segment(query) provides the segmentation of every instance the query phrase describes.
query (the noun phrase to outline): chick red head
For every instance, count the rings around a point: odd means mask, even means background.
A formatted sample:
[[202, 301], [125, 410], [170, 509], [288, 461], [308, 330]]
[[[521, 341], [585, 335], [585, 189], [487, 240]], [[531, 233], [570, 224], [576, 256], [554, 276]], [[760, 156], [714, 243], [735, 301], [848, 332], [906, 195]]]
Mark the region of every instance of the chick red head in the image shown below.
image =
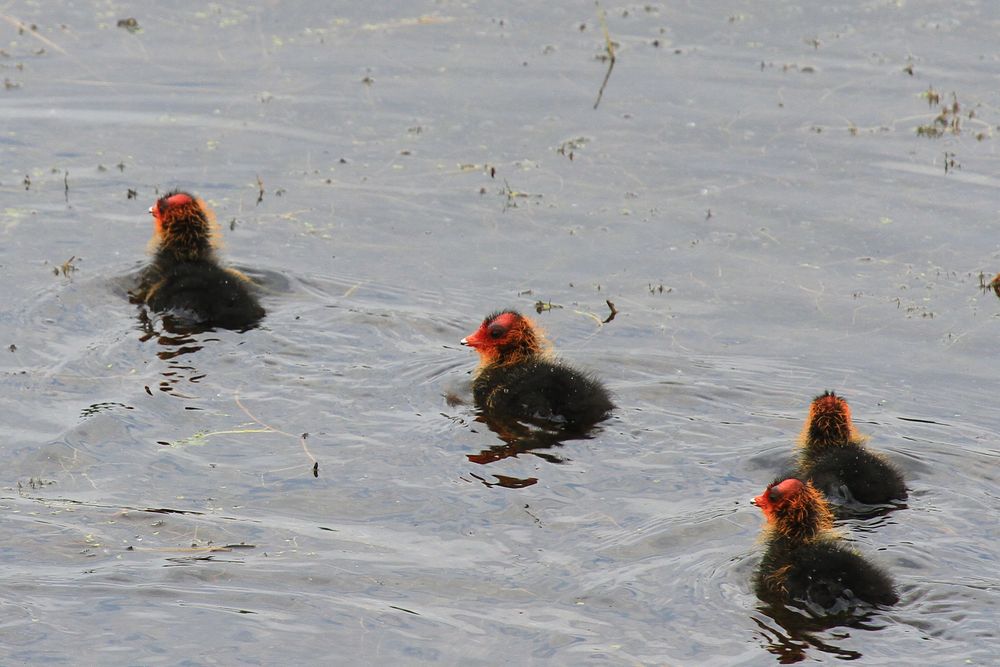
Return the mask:
[[173, 191], [158, 199], [149, 210], [153, 217], [155, 224], [154, 241], [157, 245], [157, 249], [188, 258], [198, 257], [210, 253], [214, 244], [215, 224], [211, 210], [199, 199], [186, 192]]
[[863, 440], [853, 425], [850, 407], [846, 401], [830, 390], [812, 400], [810, 411], [801, 437], [804, 444], [846, 444]]
[[536, 331], [531, 320], [512, 310], [494, 313], [485, 318], [480, 327], [472, 334], [461, 340], [462, 344], [476, 349], [484, 363], [511, 363], [541, 352], [540, 336]]
[[778, 533], [789, 538], [802, 541], [811, 539], [823, 531], [833, 528], [833, 516], [825, 499], [811, 482], [804, 483], [798, 479], [790, 478], [785, 480], [772, 482], [762, 493], [753, 499], [752, 503], [761, 509], [771, 527]]
[[773, 519], [779, 508], [787, 504], [791, 498], [802, 491], [805, 486], [799, 479], [790, 478], [780, 482], [776, 481], [771, 483], [761, 494], [753, 498], [752, 502], [755, 506], [759, 507], [769, 520]]

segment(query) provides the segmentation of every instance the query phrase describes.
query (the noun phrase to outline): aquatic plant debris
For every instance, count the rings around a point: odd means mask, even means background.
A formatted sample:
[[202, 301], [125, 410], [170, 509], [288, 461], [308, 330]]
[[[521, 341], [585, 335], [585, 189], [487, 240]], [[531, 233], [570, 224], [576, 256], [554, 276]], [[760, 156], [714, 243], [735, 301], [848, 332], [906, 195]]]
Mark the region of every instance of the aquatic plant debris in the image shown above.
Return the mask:
[[519, 198], [527, 199], [532, 198], [537, 199], [541, 199], [543, 195], [517, 191], [512, 189], [506, 179], [504, 179], [504, 189], [499, 192], [506, 197], [506, 200], [503, 209], [503, 213], [509, 208], [518, 208], [517, 200]]
[[130, 33], [135, 34], [141, 30], [139, 23], [134, 17], [117, 20], [117, 27], [126, 29]]
[[544, 302], [541, 300], [537, 300], [534, 305], [534, 308], [537, 314], [555, 309], [560, 309], [564, 307], [558, 304], [554, 304], [550, 301]]
[[53, 269], [54, 275], [58, 277], [60, 275], [66, 278], [70, 278], [72, 273], [78, 270], [78, 267], [73, 263], [78, 259], [75, 255], [70, 257], [70, 258]]

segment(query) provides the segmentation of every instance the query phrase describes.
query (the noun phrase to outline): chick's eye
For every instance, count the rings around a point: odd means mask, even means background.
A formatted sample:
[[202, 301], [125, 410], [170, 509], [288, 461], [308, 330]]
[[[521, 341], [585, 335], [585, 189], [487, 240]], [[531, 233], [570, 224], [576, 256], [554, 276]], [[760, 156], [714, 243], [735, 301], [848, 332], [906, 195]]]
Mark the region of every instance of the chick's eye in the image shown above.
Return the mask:
[[780, 499], [782, 495], [780, 491], [776, 488], [771, 488], [768, 493], [768, 498], [771, 502], [775, 502]]
[[488, 332], [489, 336], [493, 339], [498, 339], [502, 337], [506, 332], [505, 328], [500, 325], [495, 324], [488, 327]]

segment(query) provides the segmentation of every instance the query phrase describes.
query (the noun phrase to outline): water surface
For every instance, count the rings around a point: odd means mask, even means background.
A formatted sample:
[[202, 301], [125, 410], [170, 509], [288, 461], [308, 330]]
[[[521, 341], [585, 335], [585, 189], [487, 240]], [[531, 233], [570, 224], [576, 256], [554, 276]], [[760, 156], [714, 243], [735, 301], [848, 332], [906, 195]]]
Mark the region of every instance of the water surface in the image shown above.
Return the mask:
[[[991, 664], [997, 652], [998, 420], [991, 399], [1000, 368], [993, 355], [1000, 300], [978, 286], [1000, 269], [996, 233], [999, 11], [989, 2], [751, 3], [714, 1], [603, 6], [617, 59], [599, 107], [592, 108], [608, 65], [601, 17], [592, 3], [413, 2], [367, 5], [318, 3], [41, 6], [17, 2], [3, 10], [0, 260], [7, 292], [0, 326], [5, 424], [0, 533], [0, 646], [10, 663], [195, 664], [755, 664], [840, 658], [876, 663]], [[896, 576], [903, 600], [853, 626], [819, 627], [763, 607], [750, 590], [761, 517], [749, 503], [787, 458], [811, 398], [827, 388], [847, 396], [863, 431], [906, 472], [912, 493], [904, 509], [844, 522], [845, 534]], [[540, 300], [554, 307], [536, 316], [563, 357], [604, 377], [622, 409], [589, 438], [534, 451], [513, 451], [467, 404], [474, 355], [457, 342], [498, 306], [530, 310]], [[141, 265], [152, 226], [147, 209], [159, 194], [179, 186], [209, 200], [222, 224], [226, 258], [261, 280], [268, 316], [255, 331], [174, 334], [127, 302], [125, 280]], [[116, 24], [135, 17], [137, 32]]]

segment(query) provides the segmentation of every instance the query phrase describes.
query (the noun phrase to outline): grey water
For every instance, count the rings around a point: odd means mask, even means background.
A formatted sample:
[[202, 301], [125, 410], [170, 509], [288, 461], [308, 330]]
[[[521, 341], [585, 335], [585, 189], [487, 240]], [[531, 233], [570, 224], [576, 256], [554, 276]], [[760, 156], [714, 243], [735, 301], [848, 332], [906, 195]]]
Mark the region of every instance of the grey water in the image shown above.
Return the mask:
[[[0, 656], [3, 664], [559, 664], [762, 664], [859, 660], [866, 664], [993, 664], [997, 654], [1000, 420], [993, 404], [1000, 365], [995, 355], [1000, 299], [980, 286], [999, 271], [1000, 9], [993, 2], [832, 2], [488, 3], [439, 0], [383, 3], [8, 3], [0, 12], [0, 272], [5, 286], [0, 331], [3, 472], [0, 485]], [[762, 518], [750, 502], [789, 458], [811, 398], [829, 388], [849, 399], [859, 428], [906, 473], [911, 493], [905, 508], [841, 523], [846, 538], [894, 574], [902, 602], [853, 624], [831, 625], [764, 607], [751, 590]], [[531, 313], [564, 359], [603, 378], [621, 409], [589, 437], [527, 449], [478, 419], [468, 390], [476, 356], [457, 342], [500, 306]], [[128, 280], [146, 259], [151, 203], [173, 187], [191, 191], [210, 203], [221, 226], [225, 259], [259, 281], [268, 316], [252, 331], [174, 332], [127, 300]]]

